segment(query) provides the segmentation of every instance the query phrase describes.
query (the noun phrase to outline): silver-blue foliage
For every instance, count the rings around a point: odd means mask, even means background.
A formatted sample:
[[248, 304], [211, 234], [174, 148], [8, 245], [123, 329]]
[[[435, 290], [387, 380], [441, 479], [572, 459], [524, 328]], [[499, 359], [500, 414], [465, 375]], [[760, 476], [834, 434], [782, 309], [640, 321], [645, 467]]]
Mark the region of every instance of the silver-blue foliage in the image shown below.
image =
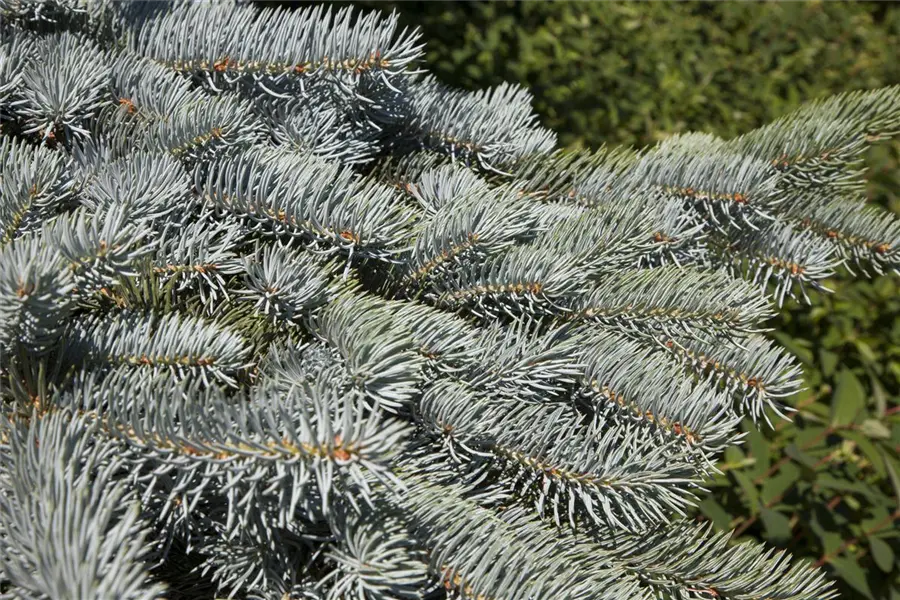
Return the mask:
[[737, 422], [747, 416], [762, 427], [791, 411], [785, 401], [803, 387], [799, 363], [764, 334], [775, 305], [825, 289], [822, 281], [841, 267], [864, 273], [900, 270], [900, 222], [864, 202], [859, 156], [871, 142], [900, 131], [900, 88], [852, 93], [817, 102], [733, 141], [687, 133], [648, 149], [556, 150], [554, 134], [539, 125], [526, 89], [507, 84], [473, 93], [449, 89], [421, 69], [423, 50], [417, 31], [400, 31], [397, 16], [321, 8], [263, 10], [241, 2], [121, 2], [110, 0], [0, 0], [0, 598], [38, 598], [467, 599], [517, 600], [766, 598], [824, 600], [836, 595], [821, 571], [753, 542], [736, 543], [687, 519], [724, 450], [742, 441]]

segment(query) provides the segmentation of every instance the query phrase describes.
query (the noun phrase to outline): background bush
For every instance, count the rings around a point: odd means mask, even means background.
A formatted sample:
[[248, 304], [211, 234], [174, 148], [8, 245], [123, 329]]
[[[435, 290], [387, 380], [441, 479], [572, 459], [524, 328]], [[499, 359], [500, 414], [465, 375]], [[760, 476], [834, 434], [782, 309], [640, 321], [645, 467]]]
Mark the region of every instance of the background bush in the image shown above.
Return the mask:
[[[558, 131], [562, 145], [594, 147], [606, 144], [647, 145], [679, 131], [699, 130], [730, 137], [777, 118], [807, 100], [847, 90], [900, 83], [900, 4], [816, 2], [795, 3], [427, 2], [357, 2], [366, 8], [399, 9], [406, 24], [423, 28], [429, 69], [454, 86], [475, 90], [504, 81], [517, 81], [531, 88], [543, 124]], [[759, 433], [750, 425], [744, 450], [731, 450], [697, 515], [720, 528], [735, 526], [742, 535], [761, 537], [796, 554], [828, 565], [847, 598], [900, 598], [898, 508], [900, 493], [900, 289], [897, 278], [882, 277], [856, 282], [840, 277], [828, 282], [836, 294], [814, 296], [812, 306], [789, 305], [778, 317], [779, 340], [804, 360], [809, 389], [789, 401], [799, 410], [792, 423], [776, 422], [773, 429]], [[871, 200], [900, 212], [900, 146], [895, 142], [870, 152]]]

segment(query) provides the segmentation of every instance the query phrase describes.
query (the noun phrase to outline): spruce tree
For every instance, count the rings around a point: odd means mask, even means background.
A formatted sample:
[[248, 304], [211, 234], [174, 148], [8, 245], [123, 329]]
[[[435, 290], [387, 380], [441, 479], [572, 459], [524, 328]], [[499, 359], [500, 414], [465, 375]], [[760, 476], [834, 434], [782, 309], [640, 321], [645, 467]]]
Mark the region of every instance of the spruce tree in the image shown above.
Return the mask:
[[806, 297], [839, 267], [863, 274], [899, 270], [900, 226], [894, 217], [865, 205], [861, 152], [900, 128], [900, 87], [822, 99], [737, 139], [682, 134], [646, 150], [562, 151], [532, 113], [528, 91], [511, 84], [475, 93], [450, 90], [421, 69], [423, 46], [416, 31], [399, 31], [396, 17], [314, 7], [295, 11], [232, 3], [1, 0], [0, 99], [3, 126], [0, 193], [0, 598], [506, 599], [828, 599], [836, 594], [821, 571], [754, 542], [737, 543], [688, 517], [725, 448], [742, 442], [737, 422], [748, 416], [762, 427], [791, 413], [785, 400], [803, 387], [799, 362], [764, 335], [766, 321], [787, 297]]

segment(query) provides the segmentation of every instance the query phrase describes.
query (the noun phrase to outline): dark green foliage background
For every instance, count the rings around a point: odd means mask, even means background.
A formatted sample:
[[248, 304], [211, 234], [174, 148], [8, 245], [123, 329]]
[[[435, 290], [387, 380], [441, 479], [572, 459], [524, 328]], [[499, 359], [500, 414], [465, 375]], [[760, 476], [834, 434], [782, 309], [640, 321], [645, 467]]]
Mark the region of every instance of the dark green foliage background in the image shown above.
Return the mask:
[[[355, 2], [364, 8], [399, 9], [407, 26], [421, 26], [427, 46], [428, 68], [448, 84], [474, 90], [506, 81], [520, 82], [531, 89], [543, 124], [556, 130], [563, 145], [595, 148], [603, 144], [648, 145], [676, 132], [701, 130], [728, 138], [770, 121], [809, 100], [838, 92], [900, 83], [900, 3], [787, 2], [783, 3], [543, 2]], [[847, 598], [900, 599], [900, 459], [900, 282], [895, 276], [854, 281], [844, 275], [828, 282], [836, 294], [814, 296], [812, 306], [788, 305], [773, 324], [777, 338], [803, 360], [809, 389], [788, 401], [799, 410], [792, 423], [780, 422], [759, 434], [751, 425], [743, 450], [732, 448], [697, 515], [720, 528], [732, 528], [828, 566]], [[869, 155], [871, 200], [900, 213], [900, 142], [875, 148]]]

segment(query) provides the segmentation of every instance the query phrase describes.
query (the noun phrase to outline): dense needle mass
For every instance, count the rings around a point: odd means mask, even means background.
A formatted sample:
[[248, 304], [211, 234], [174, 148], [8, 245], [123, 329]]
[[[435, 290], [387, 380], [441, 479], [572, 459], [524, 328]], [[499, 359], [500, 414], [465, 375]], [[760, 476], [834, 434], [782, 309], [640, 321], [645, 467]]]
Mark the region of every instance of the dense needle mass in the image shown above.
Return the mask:
[[843, 263], [865, 272], [896, 271], [900, 263], [900, 223], [865, 204], [857, 163], [866, 146], [900, 128], [900, 88], [846, 94], [822, 101], [732, 141], [688, 133], [646, 150], [561, 151], [532, 113], [528, 91], [511, 84], [472, 94], [449, 89], [422, 71], [419, 33], [398, 30], [396, 17], [322, 9], [262, 10], [239, 3], [143, 3], [1, 0], [0, 87], [3, 131], [0, 188], [0, 598], [47, 598], [477, 599], [765, 598], [821, 600], [835, 595], [821, 571], [756, 543], [737, 544], [685, 518], [724, 449], [740, 442], [737, 424], [744, 415], [765, 423], [801, 385], [798, 362], [762, 335], [765, 322], [786, 296], [804, 295]]

